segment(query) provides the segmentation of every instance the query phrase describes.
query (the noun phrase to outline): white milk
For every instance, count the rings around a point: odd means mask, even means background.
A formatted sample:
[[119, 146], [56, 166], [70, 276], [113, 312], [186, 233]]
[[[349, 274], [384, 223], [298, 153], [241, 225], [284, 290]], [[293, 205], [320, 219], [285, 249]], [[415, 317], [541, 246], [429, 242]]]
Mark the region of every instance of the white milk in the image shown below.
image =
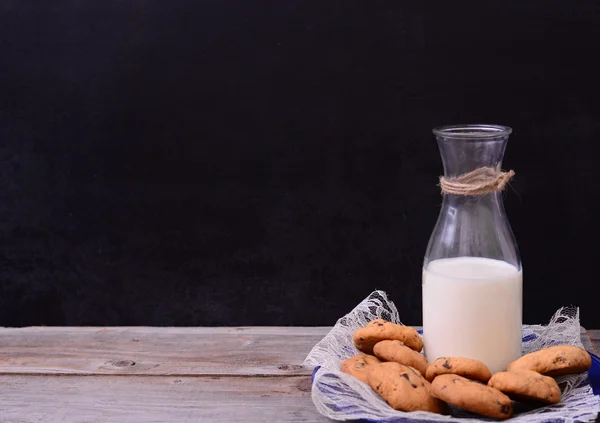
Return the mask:
[[477, 359], [485, 363], [493, 373], [504, 370], [510, 362], [521, 356], [522, 330], [522, 272], [514, 266], [502, 261], [484, 258], [470, 257], [433, 260], [423, 272], [423, 332], [425, 355], [429, 362], [443, 356], [467, 357]]

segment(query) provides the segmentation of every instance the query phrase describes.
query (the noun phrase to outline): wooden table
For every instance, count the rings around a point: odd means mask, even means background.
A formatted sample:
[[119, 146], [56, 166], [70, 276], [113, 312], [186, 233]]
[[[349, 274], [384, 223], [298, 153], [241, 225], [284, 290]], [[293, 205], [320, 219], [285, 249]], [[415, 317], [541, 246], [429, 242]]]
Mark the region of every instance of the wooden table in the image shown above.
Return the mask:
[[[301, 364], [309, 351], [330, 329], [323, 327], [238, 327], [232, 328], [66, 327], [31, 327], [27, 328], [0, 328], [0, 422], [145, 422], [321, 422], [330, 421], [317, 413], [311, 401], [310, 369], [303, 368]], [[582, 331], [582, 339], [588, 349], [600, 348], [600, 330]]]

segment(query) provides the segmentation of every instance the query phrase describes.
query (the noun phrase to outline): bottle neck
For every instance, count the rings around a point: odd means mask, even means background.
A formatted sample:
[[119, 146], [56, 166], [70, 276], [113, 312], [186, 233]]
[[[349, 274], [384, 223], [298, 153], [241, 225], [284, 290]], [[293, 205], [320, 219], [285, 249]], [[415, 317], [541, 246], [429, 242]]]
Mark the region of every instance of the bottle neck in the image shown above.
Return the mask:
[[499, 191], [481, 195], [467, 195], [443, 194], [442, 208], [452, 208], [465, 207], [475, 209], [484, 208], [488, 210], [500, 213], [504, 213], [502, 192]]
[[475, 170], [482, 167], [489, 167], [500, 171], [508, 137], [500, 137], [482, 140], [474, 139], [451, 139], [438, 137], [438, 144], [443, 163], [445, 177], [455, 177]]

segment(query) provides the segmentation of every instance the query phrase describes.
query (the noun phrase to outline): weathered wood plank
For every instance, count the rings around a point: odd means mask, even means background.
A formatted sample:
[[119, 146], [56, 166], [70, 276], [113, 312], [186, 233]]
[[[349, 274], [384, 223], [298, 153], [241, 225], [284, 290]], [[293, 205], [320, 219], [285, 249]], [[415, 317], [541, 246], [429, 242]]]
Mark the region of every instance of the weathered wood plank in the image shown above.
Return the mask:
[[53, 376], [19, 375], [4, 375], [0, 384], [0, 421], [4, 423], [25, 422], [55, 423], [60, 422], [78, 423], [82, 422], [123, 423], [177, 422], [181, 423], [216, 422], [329, 422], [316, 411], [310, 397], [310, 377], [304, 376], [286, 377], [215, 377], [119, 376], [94, 377], [69, 375]]
[[[289, 376], [310, 374], [310, 369], [301, 368], [302, 362], [312, 347], [329, 331], [329, 327], [250, 327], [228, 328], [162, 328], [140, 327], [106, 328], [32, 327], [28, 328], [0, 328], [0, 373], [11, 374], [164, 375], [274, 375]], [[591, 350], [590, 339], [582, 328], [582, 342]]]
[[65, 374], [102, 374], [193, 375], [227, 374], [234, 375], [310, 375], [310, 369], [303, 369], [301, 364], [312, 347], [327, 333], [330, 328], [243, 327], [235, 328], [148, 328], [144, 327], [104, 328], [80, 328], [34, 327], [18, 329], [0, 328], [0, 373]]

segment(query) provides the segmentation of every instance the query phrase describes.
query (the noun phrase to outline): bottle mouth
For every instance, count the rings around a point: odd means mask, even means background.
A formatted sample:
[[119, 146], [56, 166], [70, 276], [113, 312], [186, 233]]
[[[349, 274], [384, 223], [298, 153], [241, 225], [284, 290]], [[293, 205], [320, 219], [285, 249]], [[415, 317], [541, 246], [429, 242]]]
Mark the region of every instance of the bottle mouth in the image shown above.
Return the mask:
[[478, 139], [506, 137], [512, 133], [512, 128], [502, 125], [480, 124], [469, 124], [467, 125], [450, 125], [437, 127], [433, 129], [433, 133], [438, 137], [449, 139]]

